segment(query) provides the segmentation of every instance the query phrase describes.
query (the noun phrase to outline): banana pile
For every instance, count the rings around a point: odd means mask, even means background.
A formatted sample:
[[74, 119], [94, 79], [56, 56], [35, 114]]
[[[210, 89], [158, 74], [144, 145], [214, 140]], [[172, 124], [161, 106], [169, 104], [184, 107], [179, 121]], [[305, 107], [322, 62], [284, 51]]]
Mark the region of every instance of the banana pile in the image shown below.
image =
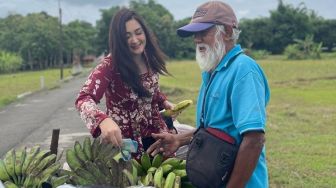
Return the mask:
[[162, 154], [158, 154], [154, 156], [153, 160], [151, 160], [148, 154], [144, 153], [141, 158], [140, 163], [134, 159], [132, 159], [132, 173], [127, 170], [122, 171], [127, 175], [130, 183], [146, 186], [154, 186], [157, 188], [171, 188], [190, 187], [190, 182], [188, 182], [186, 171], [186, 161], [176, 158], [170, 158], [163, 160]]
[[41, 150], [39, 146], [35, 146], [29, 149], [25, 148], [14, 150], [16, 149], [12, 149], [6, 153], [3, 160], [0, 159], [0, 180], [4, 183], [5, 187], [12, 188], [18, 188], [23, 187], [28, 188], [40, 188], [43, 182], [48, 182], [54, 187], [65, 183], [68, 177], [66, 176], [58, 177], [54, 176], [59, 169], [61, 165], [58, 161], [56, 162], [56, 154], [50, 154], [50, 152], [46, 150]]
[[70, 175], [70, 183], [83, 186], [88, 185], [102, 185], [118, 187], [126, 187], [131, 185], [126, 176], [122, 171], [126, 169], [130, 170], [132, 166], [131, 162], [124, 161], [120, 158], [120, 154], [118, 149], [109, 144], [102, 143], [100, 139], [94, 139], [92, 143], [89, 137], [85, 137], [82, 145], [77, 141], [75, 141], [74, 147], [66, 151], [66, 160], [68, 164], [72, 171], [65, 173]]

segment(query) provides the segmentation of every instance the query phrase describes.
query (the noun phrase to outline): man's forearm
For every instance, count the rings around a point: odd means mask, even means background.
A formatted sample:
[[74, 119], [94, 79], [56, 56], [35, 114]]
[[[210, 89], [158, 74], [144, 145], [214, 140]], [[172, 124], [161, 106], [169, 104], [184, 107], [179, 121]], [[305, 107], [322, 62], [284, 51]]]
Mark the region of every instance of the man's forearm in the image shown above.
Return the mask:
[[229, 181], [226, 187], [229, 188], [241, 188], [245, 187], [246, 184], [250, 178], [258, 162], [259, 157], [261, 152], [264, 145], [264, 133], [261, 133], [256, 132], [252, 133], [248, 133], [244, 137], [239, 149], [236, 159], [235, 163], [234, 168]]

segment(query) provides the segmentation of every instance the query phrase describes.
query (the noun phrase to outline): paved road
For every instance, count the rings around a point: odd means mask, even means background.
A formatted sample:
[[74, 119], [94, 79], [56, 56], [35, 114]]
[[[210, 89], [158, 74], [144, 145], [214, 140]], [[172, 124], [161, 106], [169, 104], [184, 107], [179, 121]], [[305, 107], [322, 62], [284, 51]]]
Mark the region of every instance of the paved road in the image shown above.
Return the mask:
[[49, 149], [52, 132], [53, 129], [60, 128], [59, 152], [65, 148], [72, 146], [75, 140], [81, 140], [84, 136], [89, 135], [88, 131], [83, 123], [74, 107], [74, 101], [78, 92], [87, 77], [82, 75], [62, 84], [58, 88], [51, 90], [38, 92], [12, 104], [4, 108], [0, 109], [0, 157], [4, 155], [9, 149], [25, 146], [30, 147], [39, 144], [42, 148]]

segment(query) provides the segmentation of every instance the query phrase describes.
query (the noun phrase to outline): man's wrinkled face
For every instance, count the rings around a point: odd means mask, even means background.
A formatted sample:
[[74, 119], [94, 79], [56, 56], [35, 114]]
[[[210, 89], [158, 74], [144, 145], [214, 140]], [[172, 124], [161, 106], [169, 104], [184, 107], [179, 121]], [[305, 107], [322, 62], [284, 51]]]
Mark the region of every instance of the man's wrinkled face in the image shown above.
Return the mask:
[[203, 71], [210, 72], [214, 70], [214, 69], [218, 64], [221, 59], [225, 54], [225, 45], [222, 37], [220, 32], [217, 32], [217, 28], [215, 27], [211, 27], [211, 28], [201, 32], [197, 33], [195, 33], [194, 40], [194, 41], [196, 45], [196, 60], [199, 65], [200, 69]]

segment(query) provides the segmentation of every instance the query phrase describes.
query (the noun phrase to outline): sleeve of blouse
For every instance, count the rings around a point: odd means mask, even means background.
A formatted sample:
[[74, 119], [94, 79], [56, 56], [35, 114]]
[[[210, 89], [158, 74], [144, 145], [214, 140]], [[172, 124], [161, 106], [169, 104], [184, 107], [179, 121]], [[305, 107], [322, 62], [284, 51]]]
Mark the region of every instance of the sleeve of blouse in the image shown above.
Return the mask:
[[110, 82], [111, 78], [111, 68], [110, 64], [105, 57], [104, 61], [99, 64], [91, 73], [79, 93], [75, 103], [75, 106], [79, 113], [81, 118], [85, 123], [93, 137], [98, 137], [101, 133], [98, 125], [107, 117], [106, 113], [100, 110], [97, 105], [100, 101], [104, 94]]

